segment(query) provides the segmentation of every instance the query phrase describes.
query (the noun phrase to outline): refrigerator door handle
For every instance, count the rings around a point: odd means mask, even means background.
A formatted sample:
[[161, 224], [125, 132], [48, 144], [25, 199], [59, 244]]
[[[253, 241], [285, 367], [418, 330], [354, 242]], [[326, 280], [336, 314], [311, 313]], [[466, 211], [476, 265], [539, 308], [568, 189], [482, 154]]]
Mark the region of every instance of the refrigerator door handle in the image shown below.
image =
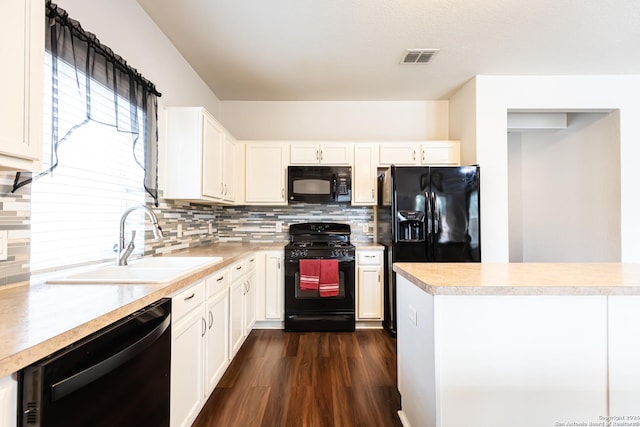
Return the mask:
[[433, 221], [433, 231], [434, 235], [439, 233], [439, 222], [440, 218], [438, 209], [437, 204], [436, 193], [432, 191], [432, 203], [431, 201], [434, 216]]
[[[431, 199], [429, 193], [425, 193], [426, 205], [426, 217], [427, 219], [426, 232], [428, 236], [431, 235], [432, 231], [432, 212]], [[428, 241], [429, 237], [427, 237]]]

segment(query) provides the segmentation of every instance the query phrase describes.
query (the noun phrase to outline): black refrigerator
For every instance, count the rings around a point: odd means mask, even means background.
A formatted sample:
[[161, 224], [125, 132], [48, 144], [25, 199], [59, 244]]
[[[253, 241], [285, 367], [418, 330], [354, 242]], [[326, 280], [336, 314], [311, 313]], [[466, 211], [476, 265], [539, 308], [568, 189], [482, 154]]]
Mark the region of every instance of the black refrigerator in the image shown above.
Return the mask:
[[396, 335], [395, 274], [392, 270], [392, 263], [397, 262], [480, 262], [480, 213], [479, 209], [480, 181], [480, 170], [478, 166], [411, 166], [401, 167], [392, 166], [381, 172], [378, 177], [379, 199], [378, 214], [378, 242], [385, 246], [384, 315], [383, 327], [392, 335]]

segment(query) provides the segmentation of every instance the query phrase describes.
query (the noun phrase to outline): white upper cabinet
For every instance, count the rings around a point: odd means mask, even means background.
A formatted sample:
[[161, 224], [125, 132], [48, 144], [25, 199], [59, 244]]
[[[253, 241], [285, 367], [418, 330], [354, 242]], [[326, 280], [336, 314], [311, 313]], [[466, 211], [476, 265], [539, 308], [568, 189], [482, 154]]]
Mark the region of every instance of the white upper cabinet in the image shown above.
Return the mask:
[[169, 199], [178, 199], [230, 204], [236, 201], [236, 179], [237, 169], [242, 165], [237, 161], [235, 140], [207, 111], [199, 107], [168, 107], [167, 112], [167, 161], [165, 197]]
[[0, 169], [5, 170], [38, 171], [41, 167], [42, 145], [43, 95], [44, 73], [44, 54], [45, 6], [42, 0], [5, 0], [3, 4], [4, 21], [0, 28], [0, 36], [3, 40], [2, 49], [3, 66], [0, 71], [0, 90], [2, 94], [0, 101]]
[[377, 195], [376, 191], [377, 185], [377, 144], [361, 144], [359, 143], [354, 145], [354, 163], [352, 180], [353, 182], [353, 188], [352, 205], [375, 205], [377, 202]]
[[288, 153], [288, 144], [264, 142], [247, 142], [245, 146], [245, 200], [247, 204], [260, 205], [283, 205], [287, 204], [286, 193], [286, 173]]
[[460, 164], [460, 145], [459, 141], [429, 141], [421, 144], [421, 164], [426, 165], [450, 165], [454, 166]]
[[351, 149], [352, 145], [348, 143], [301, 143], [295, 142], [290, 144], [290, 163], [293, 165], [313, 165], [317, 164], [336, 165], [349, 165], [351, 160]]
[[423, 142], [389, 142], [380, 144], [380, 166], [401, 165], [459, 165], [460, 159], [460, 145], [459, 141], [427, 141]]
[[393, 142], [389, 143], [381, 143], [379, 147], [380, 165], [384, 166], [397, 165], [417, 165], [419, 162], [419, 144], [411, 142]]

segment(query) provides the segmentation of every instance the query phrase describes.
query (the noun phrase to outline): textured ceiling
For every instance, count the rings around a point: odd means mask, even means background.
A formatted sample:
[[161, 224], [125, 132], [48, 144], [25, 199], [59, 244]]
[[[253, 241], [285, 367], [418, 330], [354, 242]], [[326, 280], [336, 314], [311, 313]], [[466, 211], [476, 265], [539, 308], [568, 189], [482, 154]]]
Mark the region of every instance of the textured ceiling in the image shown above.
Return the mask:
[[[430, 100], [447, 99], [463, 84], [475, 75], [640, 74], [640, 0], [276, 0], [137, 0], [217, 96], [220, 100]], [[400, 65], [405, 48], [435, 48], [441, 50], [428, 65]]]

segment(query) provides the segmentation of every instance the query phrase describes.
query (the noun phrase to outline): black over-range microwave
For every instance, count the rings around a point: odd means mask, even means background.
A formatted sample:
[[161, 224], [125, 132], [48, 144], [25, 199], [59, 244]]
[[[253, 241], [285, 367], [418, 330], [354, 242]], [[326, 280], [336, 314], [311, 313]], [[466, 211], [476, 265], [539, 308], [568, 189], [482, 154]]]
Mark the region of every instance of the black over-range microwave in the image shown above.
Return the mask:
[[321, 203], [351, 203], [351, 167], [321, 166], [288, 166], [288, 198], [289, 202]]

